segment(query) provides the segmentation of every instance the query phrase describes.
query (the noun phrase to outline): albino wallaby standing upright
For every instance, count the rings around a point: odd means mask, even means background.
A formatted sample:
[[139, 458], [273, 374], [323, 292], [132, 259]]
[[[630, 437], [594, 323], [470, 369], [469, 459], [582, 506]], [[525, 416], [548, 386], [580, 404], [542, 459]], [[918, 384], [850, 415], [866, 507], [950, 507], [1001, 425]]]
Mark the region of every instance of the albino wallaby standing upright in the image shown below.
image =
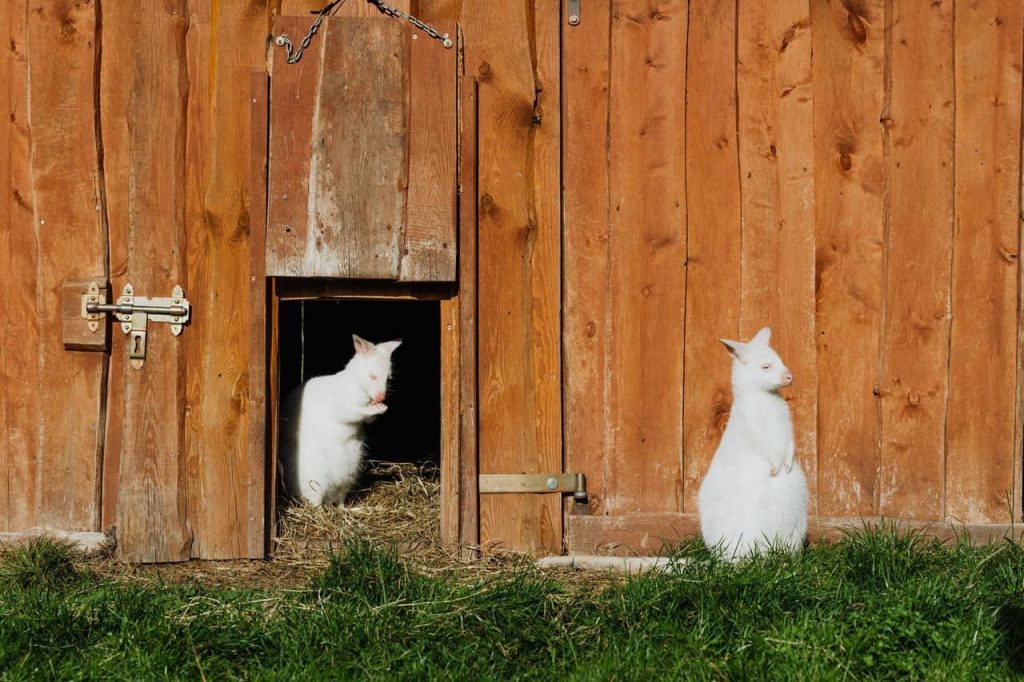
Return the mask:
[[391, 370], [391, 355], [400, 344], [400, 340], [374, 344], [353, 334], [355, 354], [342, 371], [335, 374], [313, 378], [296, 388], [290, 395], [281, 413], [280, 468], [287, 493], [291, 496], [301, 498], [314, 505], [341, 504], [358, 474], [364, 450], [363, 425], [388, 409], [384, 402]]
[[801, 550], [807, 531], [807, 481], [795, 454], [792, 422], [788, 406], [777, 390], [792, 384], [793, 376], [769, 344], [771, 330], [765, 326], [747, 343], [721, 339], [733, 359], [732, 372], [733, 404], [725, 431], [698, 493], [698, 507], [702, 534], [706, 545], [721, 548], [726, 558], [737, 560], [761, 549], [780, 547], [795, 552]]

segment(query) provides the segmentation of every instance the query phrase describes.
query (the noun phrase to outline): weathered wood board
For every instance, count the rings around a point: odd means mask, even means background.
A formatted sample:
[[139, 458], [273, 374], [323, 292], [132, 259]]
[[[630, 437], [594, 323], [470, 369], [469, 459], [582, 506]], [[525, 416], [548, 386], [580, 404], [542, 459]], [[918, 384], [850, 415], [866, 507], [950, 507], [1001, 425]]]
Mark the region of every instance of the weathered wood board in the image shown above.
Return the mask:
[[[456, 262], [456, 78], [457, 52], [391, 18], [326, 18], [316, 40], [296, 64], [288, 64], [281, 49], [275, 50], [271, 94], [269, 197], [266, 261], [267, 275], [415, 281], [454, 281]], [[274, 34], [299, 39], [308, 28], [308, 18], [280, 17], [275, 21]], [[457, 38], [454, 21], [438, 26]]]

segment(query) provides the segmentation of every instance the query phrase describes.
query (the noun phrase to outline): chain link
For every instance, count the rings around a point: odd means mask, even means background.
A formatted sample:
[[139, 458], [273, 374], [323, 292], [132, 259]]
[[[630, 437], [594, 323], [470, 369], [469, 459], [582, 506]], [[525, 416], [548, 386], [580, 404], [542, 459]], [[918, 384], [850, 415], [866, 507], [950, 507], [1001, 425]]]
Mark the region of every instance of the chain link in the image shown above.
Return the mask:
[[[300, 43], [299, 48], [295, 49], [293, 43], [286, 35], [282, 34], [274, 40], [277, 45], [285, 48], [287, 57], [287, 63], [294, 64], [300, 60], [304, 51], [309, 45], [321, 26], [324, 18], [333, 12], [335, 8], [343, 4], [346, 0], [334, 0], [322, 8], [305, 36]], [[403, 11], [380, 0], [365, 0], [369, 4], [377, 8], [381, 13], [410, 23], [421, 30], [433, 39], [440, 41], [445, 49], [453, 47], [453, 41], [447, 33], [441, 34], [437, 31], [414, 16]]]

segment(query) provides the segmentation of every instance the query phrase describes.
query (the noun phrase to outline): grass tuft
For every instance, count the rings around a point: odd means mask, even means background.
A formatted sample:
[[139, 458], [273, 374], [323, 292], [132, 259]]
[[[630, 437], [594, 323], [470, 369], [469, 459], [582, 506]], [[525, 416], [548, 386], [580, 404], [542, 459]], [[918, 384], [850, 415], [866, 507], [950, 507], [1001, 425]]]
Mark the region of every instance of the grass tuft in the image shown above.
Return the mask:
[[8, 550], [0, 555], [0, 585], [16, 587], [22, 589], [57, 589], [77, 581], [79, 575], [74, 564], [75, 549], [69, 544], [53, 538], [41, 537], [31, 539], [23, 544]]

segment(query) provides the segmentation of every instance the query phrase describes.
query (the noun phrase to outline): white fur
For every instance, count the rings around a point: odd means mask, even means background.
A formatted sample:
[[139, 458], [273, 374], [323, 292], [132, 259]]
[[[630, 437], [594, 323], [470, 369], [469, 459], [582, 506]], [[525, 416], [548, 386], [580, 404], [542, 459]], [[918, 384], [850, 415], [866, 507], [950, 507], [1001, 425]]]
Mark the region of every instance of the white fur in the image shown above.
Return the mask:
[[792, 383], [792, 375], [768, 343], [771, 331], [766, 326], [749, 343], [721, 340], [734, 359], [732, 370], [733, 404], [725, 431], [698, 494], [698, 505], [702, 535], [708, 547], [719, 547], [727, 558], [736, 560], [770, 547], [779, 547], [794, 552], [801, 550], [807, 531], [807, 482], [799, 463], [794, 458], [793, 428], [789, 408], [777, 390]]
[[314, 505], [342, 503], [358, 474], [364, 450], [363, 425], [386, 411], [385, 397], [391, 369], [391, 355], [401, 342], [397, 341], [374, 344], [352, 335], [356, 353], [343, 370], [335, 374], [310, 379], [291, 393], [282, 412], [280, 462], [287, 492]]

